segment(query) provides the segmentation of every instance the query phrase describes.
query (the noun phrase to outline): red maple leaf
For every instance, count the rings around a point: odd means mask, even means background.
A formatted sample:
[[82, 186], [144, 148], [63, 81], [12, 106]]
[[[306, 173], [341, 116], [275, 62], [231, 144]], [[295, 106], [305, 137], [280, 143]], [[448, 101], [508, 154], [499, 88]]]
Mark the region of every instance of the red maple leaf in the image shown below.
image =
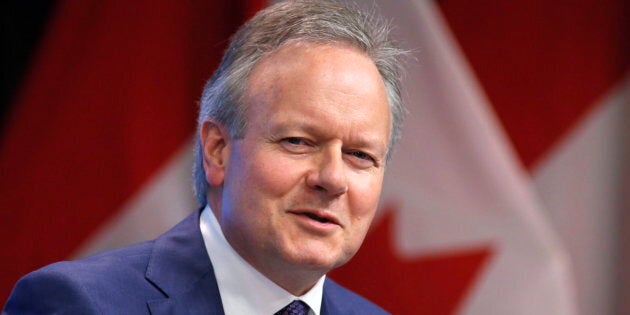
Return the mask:
[[396, 253], [391, 235], [394, 212], [391, 206], [367, 236], [361, 249], [350, 262], [330, 273], [331, 278], [348, 287], [378, 304], [394, 314], [452, 314], [458, 309], [482, 268], [492, 255], [493, 249], [489, 246], [433, 255], [424, 255], [412, 258], [402, 257]]

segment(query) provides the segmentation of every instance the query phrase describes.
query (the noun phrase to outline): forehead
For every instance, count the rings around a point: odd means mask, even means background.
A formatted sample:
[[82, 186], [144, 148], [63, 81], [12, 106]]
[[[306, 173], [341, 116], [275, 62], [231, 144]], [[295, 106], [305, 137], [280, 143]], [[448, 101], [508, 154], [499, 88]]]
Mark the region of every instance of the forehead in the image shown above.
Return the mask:
[[317, 74], [326, 69], [345, 70], [341, 65], [353, 64], [356, 67], [362, 67], [366, 68], [370, 71], [378, 73], [378, 71], [372, 60], [364, 53], [351, 45], [342, 43], [319, 43], [303, 41], [293, 41], [283, 45], [261, 58], [257, 63], [252, 71], [250, 77], [266, 76], [291, 72], [303, 72], [299, 75]]
[[267, 124], [271, 121], [255, 120], [261, 116], [282, 120], [291, 118], [293, 122], [310, 120], [320, 123], [324, 122], [328, 123], [346, 121], [348, 126], [337, 126], [342, 129], [357, 128], [366, 136], [375, 134], [381, 138], [389, 136], [390, 116], [386, 92], [382, 79], [372, 60], [361, 52], [349, 46], [339, 45], [304, 43], [300, 42], [286, 45], [264, 58], [253, 70], [249, 80], [245, 97], [248, 125], [257, 122]]
[[254, 101], [267, 97], [276, 98], [290, 90], [300, 89], [306, 92], [305, 97], [318, 93], [342, 92], [360, 94], [366, 91], [377, 92], [372, 96], [387, 96], [381, 76], [373, 62], [367, 55], [352, 46], [340, 43], [328, 44], [305, 42], [291, 42], [279, 48], [262, 58], [255, 66], [249, 76], [244, 95], [246, 101]]

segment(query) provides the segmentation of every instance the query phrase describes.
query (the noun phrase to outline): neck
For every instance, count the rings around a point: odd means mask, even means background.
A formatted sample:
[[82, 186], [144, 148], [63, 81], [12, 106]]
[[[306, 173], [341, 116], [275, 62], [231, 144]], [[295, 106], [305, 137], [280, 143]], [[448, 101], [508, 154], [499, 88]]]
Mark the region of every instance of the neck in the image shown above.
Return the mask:
[[301, 296], [307, 293], [317, 282], [326, 273], [319, 271], [304, 270], [302, 266], [298, 268], [302, 270], [289, 270], [292, 269], [298, 269], [294, 267], [280, 268], [270, 268], [267, 270], [262, 270], [260, 268], [254, 267], [269, 279], [287, 291], [296, 296]]
[[291, 264], [279, 258], [274, 260], [269, 260], [269, 257], [258, 257], [250, 255], [236, 244], [240, 243], [231, 241], [231, 233], [222, 229], [224, 234], [229, 244], [244, 260], [267, 278], [290, 293], [296, 296], [301, 296], [310, 290], [317, 282], [320, 278], [326, 274], [329, 270], [323, 270], [320, 268], [309, 268], [308, 266]]

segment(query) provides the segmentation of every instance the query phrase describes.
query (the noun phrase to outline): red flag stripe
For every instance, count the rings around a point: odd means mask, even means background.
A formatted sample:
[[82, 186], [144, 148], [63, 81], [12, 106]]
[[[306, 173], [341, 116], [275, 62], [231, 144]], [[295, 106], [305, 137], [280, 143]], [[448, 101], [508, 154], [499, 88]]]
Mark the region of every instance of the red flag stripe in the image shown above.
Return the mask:
[[627, 51], [624, 51], [628, 36], [626, 4], [621, 0], [593, 0], [574, 2], [533, 0], [503, 1], [479, 1], [447, 0], [439, 4], [455, 35], [472, 65], [523, 162], [530, 169], [564, 134], [582, 118], [592, 105], [620, 79], [627, 68]]
[[60, 2], [21, 96], [16, 103], [3, 140], [3, 149], [0, 158], [2, 218], [3, 259], [1, 263], [0, 296], [5, 296], [19, 276], [37, 267], [66, 257], [107, 218], [111, 216], [174, 152], [188, 140], [194, 129], [196, 108], [195, 104], [203, 84], [218, 62], [227, 38], [242, 21], [245, 4], [236, 2], [216, 2], [198, 1], [181, 3], [169, 2], [136, 1], [123, 4], [110, 2], [69, 0]]

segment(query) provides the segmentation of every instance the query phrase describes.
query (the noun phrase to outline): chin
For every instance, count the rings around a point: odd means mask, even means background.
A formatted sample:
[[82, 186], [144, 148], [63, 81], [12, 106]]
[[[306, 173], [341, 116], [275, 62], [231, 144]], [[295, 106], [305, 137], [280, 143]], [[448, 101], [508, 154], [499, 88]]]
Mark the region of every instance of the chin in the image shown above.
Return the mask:
[[294, 243], [290, 246], [284, 247], [283, 259], [290, 264], [296, 266], [310, 270], [325, 273], [346, 263], [354, 256], [358, 249], [341, 246], [338, 244], [323, 243], [303, 241], [300, 245]]
[[316, 254], [312, 255], [299, 255], [291, 257], [287, 257], [287, 261], [291, 264], [303, 268], [314, 271], [325, 273], [339, 265], [339, 260], [334, 257], [327, 255], [319, 255]]
[[312, 256], [300, 257], [294, 261], [296, 264], [314, 271], [319, 271], [325, 273], [333, 269], [341, 266], [348, 262], [353, 255], [346, 255], [338, 256], [328, 255], [314, 255]]

